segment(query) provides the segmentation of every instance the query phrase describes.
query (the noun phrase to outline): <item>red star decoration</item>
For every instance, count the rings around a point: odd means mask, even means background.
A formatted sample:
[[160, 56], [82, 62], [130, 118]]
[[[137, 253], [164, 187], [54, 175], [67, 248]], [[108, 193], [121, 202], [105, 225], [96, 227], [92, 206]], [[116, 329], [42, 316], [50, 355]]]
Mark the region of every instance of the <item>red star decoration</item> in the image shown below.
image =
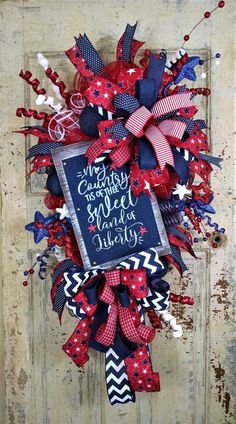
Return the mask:
[[92, 224], [91, 223], [89, 227], [88, 228], [88, 229], [90, 233], [95, 232], [96, 232], [96, 226]]
[[139, 232], [142, 236], [146, 233], [148, 232], [146, 228], [141, 226], [140, 227], [140, 231]]

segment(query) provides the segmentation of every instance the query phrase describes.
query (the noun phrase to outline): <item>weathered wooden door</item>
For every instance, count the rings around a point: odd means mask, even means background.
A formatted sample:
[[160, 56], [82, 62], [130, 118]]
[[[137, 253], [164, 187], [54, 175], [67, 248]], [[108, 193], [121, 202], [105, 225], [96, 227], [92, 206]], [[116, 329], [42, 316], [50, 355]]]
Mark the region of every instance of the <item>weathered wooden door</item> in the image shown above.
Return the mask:
[[35, 58], [38, 51], [44, 53], [66, 83], [72, 80], [74, 70], [63, 52], [73, 45], [73, 35], [86, 31], [105, 59], [113, 59], [115, 44], [127, 22], [132, 24], [139, 19], [137, 38], [146, 41], [146, 46], [157, 49], [164, 48], [174, 51], [180, 46], [182, 37], [206, 11], [215, 7], [216, 1], [176, 0], [105, 0], [101, 2], [94, 0], [49, 0], [45, 1], [27, 0], [2, 0], [0, 4], [1, 20], [1, 116], [2, 137], [1, 141], [2, 279], [0, 302], [0, 366], [1, 392], [0, 407], [2, 424], [78, 424], [105, 423], [146, 424], [234, 423], [234, 369], [233, 352], [235, 347], [233, 311], [234, 231], [233, 219], [235, 195], [235, 170], [233, 166], [234, 148], [233, 140], [234, 128], [233, 74], [234, 50], [233, 25], [235, 0], [228, 0], [224, 9], [217, 13], [193, 35], [189, 45], [191, 52], [200, 52], [205, 58], [219, 50], [222, 54], [222, 64], [207, 76], [212, 90], [211, 100], [201, 100], [201, 110], [211, 128], [211, 141], [214, 153], [224, 158], [222, 171], [213, 172], [212, 183], [216, 193], [215, 204], [218, 214], [217, 219], [226, 228], [227, 240], [226, 245], [214, 250], [208, 245], [199, 246], [198, 261], [188, 260], [189, 272], [181, 281], [173, 274], [176, 292], [183, 290], [196, 300], [194, 308], [175, 307], [175, 313], [184, 327], [184, 336], [176, 341], [167, 330], [158, 335], [152, 349], [153, 362], [161, 377], [161, 393], [138, 395], [136, 404], [112, 407], [108, 403], [104, 381], [104, 357], [94, 351], [91, 352], [89, 364], [82, 370], [78, 370], [63, 353], [61, 346], [73, 330], [75, 323], [71, 317], [64, 318], [62, 328], [58, 323], [56, 315], [52, 312], [49, 298], [50, 280], [43, 282], [35, 278], [26, 289], [21, 285], [22, 275], [35, 254], [31, 235], [27, 236], [23, 229], [25, 222], [30, 222], [36, 209], [43, 210], [44, 183], [41, 176], [26, 177], [25, 157], [26, 153], [25, 140], [11, 132], [25, 124], [15, 117], [15, 109], [20, 106], [35, 107], [35, 97], [17, 76], [21, 68], [30, 70], [46, 85], [42, 70], [37, 66]]

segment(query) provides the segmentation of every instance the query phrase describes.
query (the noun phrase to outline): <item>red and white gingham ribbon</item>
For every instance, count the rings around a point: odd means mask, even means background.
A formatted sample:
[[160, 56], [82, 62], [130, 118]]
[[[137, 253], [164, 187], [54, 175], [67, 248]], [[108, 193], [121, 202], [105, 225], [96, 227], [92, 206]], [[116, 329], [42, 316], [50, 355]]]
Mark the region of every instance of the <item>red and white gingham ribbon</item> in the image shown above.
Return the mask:
[[[99, 299], [110, 305], [110, 309], [106, 323], [101, 325], [97, 332], [95, 337], [96, 341], [106, 346], [111, 346], [115, 339], [117, 328], [117, 320], [119, 320], [121, 329], [125, 337], [132, 342], [141, 343], [148, 343], [152, 341], [155, 335], [155, 329], [146, 326], [140, 322], [139, 325], [135, 324], [133, 320], [128, 307], [122, 307], [114, 290], [121, 282], [121, 275], [122, 271], [118, 270], [114, 270], [105, 273], [106, 281], [103, 289], [99, 296]], [[127, 273], [125, 275], [127, 279], [123, 280], [124, 284], [128, 285], [129, 281]], [[135, 273], [132, 269], [131, 273]]]

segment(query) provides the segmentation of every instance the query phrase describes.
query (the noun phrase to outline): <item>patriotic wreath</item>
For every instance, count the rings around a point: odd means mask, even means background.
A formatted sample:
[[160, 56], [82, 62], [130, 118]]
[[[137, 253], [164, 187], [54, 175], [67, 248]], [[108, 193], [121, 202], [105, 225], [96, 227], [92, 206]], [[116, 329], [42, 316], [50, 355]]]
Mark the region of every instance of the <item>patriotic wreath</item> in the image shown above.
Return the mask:
[[[169, 302], [178, 302], [185, 305], [193, 305], [193, 299], [170, 292], [170, 286], [163, 278], [172, 266], [181, 274], [187, 269], [180, 254], [183, 249], [194, 257], [193, 244], [201, 240], [209, 242], [214, 249], [224, 242], [224, 229], [212, 220], [209, 214], [215, 213], [212, 203], [214, 194], [208, 182], [213, 165], [219, 166], [220, 159], [209, 155], [205, 120], [195, 118], [197, 108], [194, 102], [197, 95], [210, 96], [210, 88], [189, 88], [181, 83], [183, 79], [196, 81], [195, 67], [203, 65], [204, 61], [198, 56], [189, 56], [183, 47], [191, 34], [184, 35], [184, 44], [170, 60], [165, 49], [156, 55], [147, 48], [138, 65], [134, 63], [135, 55], [143, 43], [133, 38], [137, 24], [133, 26], [128, 24], [118, 43], [115, 61], [105, 65], [86, 35], [75, 38], [75, 45], [65, 53], [77, 70], [71, 91], [66, 91], [65, 85], [42, 54], [38, 54], [38, 62], [44, 69], [57, 99], [47, 96], [45, 89], [39, 88], [40, 82], [28, 71], [20, 71], [20, 76], [29, 84], [37, 95], [36, 105], [49, 106], [49, 113], [23, 108], [17, 109], [17, 115], [41, 121], [40, 125], [26, 126], [16, 132], [37, 137], [38, 141], [28, 152], [32, 173], [47, 174], [45, 205], [51, 212], [47, 217], [37, 210], [33, 221], [25, 226], [26, 230], [33, 232], [35, 243], [39, 243], [43, 238], [47, 238], [47, 248], [37, 255], [37, 260], [25, 274], [25, 287], [38, 264], [38, 278], [45, 279], [47, 260], [54, 253], [58, 261], [52, 272], [51, 302], [61, 321], [64, 305], [77, 320], [76, 328], [62, 348], [78, 367], [83, 367], [89, 358], [88, 349], [92, 348], [105, 353], [107, 391], [111, 404], [135, 402], [135, 391], [160, 391], [159, 374], [153, 371], [148, 345], [161, 328], [168, 325], [172, 328], [174, 337], [180, 337], [183, 330], [169, 310]], [[156, 198], [168, 244], [168, 251], [159, 255], [155, 245], [145, 249], [130, 250], [130, 255], [113, 267], [85, 266], [77, 240], [69, 208], [64, 198], [65, 192], [61, 185], [60, 175], [55, 171], [54, 152], [74, 145], [78, 149], [85, 141], [89, 145], [83, 157], [90, 169], [106, 167], [108, 173], [129, 165], [128, 187], [133, 199]], [[139, 242], [144, 239], [148, 229], [141, 225], [138, 232]], [[88, 238], [96, 232], [98, 224], [90, 221]], [[208, 18], [213, 11], [224, 6], [224, 2], [220, 1], [214, 10], [206, 13], [201, 21]], [[218, 65], [220, 56], [218, 52], [212, 59]], [[145, 324], [147, 316], [151, 325]], [[147, 210], [141, 210], [144, 217]]]

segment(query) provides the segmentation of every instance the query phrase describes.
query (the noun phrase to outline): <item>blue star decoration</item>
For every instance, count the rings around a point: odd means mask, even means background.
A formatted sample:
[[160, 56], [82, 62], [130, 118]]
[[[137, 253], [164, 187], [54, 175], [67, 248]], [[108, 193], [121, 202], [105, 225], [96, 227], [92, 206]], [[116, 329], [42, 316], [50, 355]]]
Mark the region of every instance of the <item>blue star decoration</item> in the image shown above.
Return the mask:
[[194, 70], [194, 67], [198, 65], [199, 65], [200, 56], [191, 56], [186, 64], [184, 64], [179, 73], [177, 77], [174, 81], [175, 84], [177, 84], [185, 78], [191, 80], [191, 81], [195, 81], [196, 79], [196, 74]]
[[45, 217], [38, 211], [35, 212], [34, 222], [30, 223], [25, 226], [26, 231], [32, 231], [34, 234], [34, 241], [36, 244], [40, 242], [44, 237], [48, 237], [49, 235], [47, 228], [47, 226], [51, 223], [55, 222], [57, 218], [57, 214], [47, 217]]

